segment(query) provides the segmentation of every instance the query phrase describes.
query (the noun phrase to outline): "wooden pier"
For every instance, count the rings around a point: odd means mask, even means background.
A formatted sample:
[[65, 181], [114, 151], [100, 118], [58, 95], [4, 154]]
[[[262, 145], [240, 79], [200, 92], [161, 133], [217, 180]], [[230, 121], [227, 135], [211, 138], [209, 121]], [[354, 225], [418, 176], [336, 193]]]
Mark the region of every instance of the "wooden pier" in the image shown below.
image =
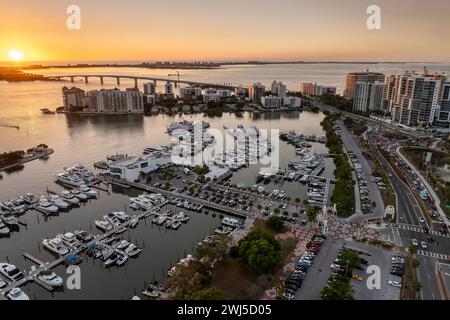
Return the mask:
[[27, 259], [39, 265], [40, 266], [44, 265], [44, 262], [43, 262], [39, 259], [35, 257], [30, 254], [27, 253], [23, 253], [23, 256]]

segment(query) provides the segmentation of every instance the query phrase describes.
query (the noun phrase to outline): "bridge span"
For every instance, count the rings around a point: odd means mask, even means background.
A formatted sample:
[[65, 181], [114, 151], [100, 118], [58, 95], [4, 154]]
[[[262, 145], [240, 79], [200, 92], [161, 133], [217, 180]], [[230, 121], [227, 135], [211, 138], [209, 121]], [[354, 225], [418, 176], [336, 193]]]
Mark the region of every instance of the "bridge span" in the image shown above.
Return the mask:
[[121, 84], [120, 83], [121, 79], [127, 79], [134, 80], [135, 84], [135, 87], [138, 87], [138, 80], [147, 81], [153, 81], [156, 86], [157, 82], [172, 83], [177, 87], [180, 84], [184, 84], [203, 87], [208, 87], [228, 89], [233, 90], [239, 88], [246, 89], [246, 86], [238, 84], [228, 83], [214, 83], [202, 82], [190, 80], [186, 80], [165, 78], [151, 77], [139, 76], [117, 75], [107, 75], [95, 74], [83, 75], [63, 75], [49, 76], [49, 79], [57, 80], [61, 80], [70, 79], [71, 82], [75, 82], [76, 78], [83, 78], [85, 83], [89, 83], [89, 78], [98, 78], [101, 84], [104, 84], [104, 78], [111, 78], [116, 79], [117, 86]]

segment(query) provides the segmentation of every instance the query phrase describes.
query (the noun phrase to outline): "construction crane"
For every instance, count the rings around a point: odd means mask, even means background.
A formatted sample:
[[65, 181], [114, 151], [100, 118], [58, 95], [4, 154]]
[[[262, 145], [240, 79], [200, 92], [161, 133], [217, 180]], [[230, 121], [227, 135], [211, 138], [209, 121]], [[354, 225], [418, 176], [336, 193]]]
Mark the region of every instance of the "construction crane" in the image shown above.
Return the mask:
[[180, 74], [178, 70], [177, 69], [177, 73], [175, 74], [168, 74], [169, 78], [170, 77], [176, 76], [179, 82], [180, 78]]

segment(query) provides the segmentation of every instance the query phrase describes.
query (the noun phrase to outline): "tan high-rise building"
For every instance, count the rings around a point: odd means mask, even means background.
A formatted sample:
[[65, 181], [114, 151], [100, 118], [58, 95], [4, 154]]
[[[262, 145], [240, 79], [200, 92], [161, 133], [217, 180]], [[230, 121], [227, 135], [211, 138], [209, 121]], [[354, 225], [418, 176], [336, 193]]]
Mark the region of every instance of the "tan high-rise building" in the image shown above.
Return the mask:
[[346, 83], [346, 88], [344, 92], [344, 96], [348, 99], [354, 99], [355, 96], [356, 84], [360, 82], [366, 83], [385, 82], [385, 74], [376, 72], [371, 72], [368, 70], [363, 72], [355, 72], [347, 74]]

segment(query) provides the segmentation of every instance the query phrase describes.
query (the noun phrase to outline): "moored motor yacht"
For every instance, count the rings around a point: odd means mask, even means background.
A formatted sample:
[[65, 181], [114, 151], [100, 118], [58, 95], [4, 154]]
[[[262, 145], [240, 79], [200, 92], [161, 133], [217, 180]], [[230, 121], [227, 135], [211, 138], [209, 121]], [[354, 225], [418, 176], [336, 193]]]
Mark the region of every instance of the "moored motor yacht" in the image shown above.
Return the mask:
[[131, 219], [131, 216], [130, 216], [123, 212], [112, 212], [113, 215], [121, 222], [125, 222]]
[[28, 208], [24, 205], [18, 206], [13, 203], [14, 202], [9, 201], [8, 202], [0, 203], [0, 212], [16, 214], [23, 214], [26, 210]]
[[63, 200], [71, 204], [71, 205], [75, 205], [79, 204], [80, 200], [71, 193], [70, 191], [65, 190], [61, 192], [61, 196]]
[[62, 234], [57, 236], [57, 238], [61, 239], [65, 245], [75, 249], [79, 247], [81, 245], [76, 236], [74, 233], [68, 232], [69, 233]]
[[96, 227], [102, 231], [107, 232], [113, 229], [115, 227], [112, 224], [104, 220], [96, 220], [95, 223]]
[[91, 189], [91, 188], [86, 185], [81, 185], [83, 186], [80, 186], [79, 190], [90, 198], [97, 198], [98, 196], [97, 192]]
[[28, 296], [19, 288], [14, 288], [6, 295], [8, 299], [18, 301], [26, 301], [30, 300]]
[[0, 218], [0, 235], [8, 235], [10, 232], [10, 230], [1, 220]]
[[0, 289], [2, 289], [6, 287], [7, 285], [7, 283], [3, 280], [0, 278]]
[[30, 205], [35, 204], [38, 200], [34, 195], [33, 193], [27, 193], [24, 195], [20, 197], [25, 201], [26, 204]]
[[92, 235], [85, 231], [81, 230], [75, 230], [74, 233], [77, 239], [83, 243], [87, 243], [93, 240], [94, 238]]
[[15, 217], [13, 213], [12, 213], [7, 212], [0, 215], [0, 218], [6, 225], [16, 227], [18, 226], [18, 219]]
[[85, 184], [85, 181], [81, 179], [78, 176], [69, 174], [70, 173], [63, 172], [65, 173], [58, 173], [56, 176], [56, 181], [62, 183], [62, 184], [74, 187], [79, 187], [84, 184]]
[[12, 200], [12, 202], [14, 206], [14, 210], [15, 214], [21, 214], [25, 213], [28, 209], [28, 205], [25, 202], [20, 196], [19, 198]]
[[116, 260], [116, 264], [117, 266], [121, 266], [123, 265], [127, 262], [128, 258], [128, 255], [123, 252], [117, 252], [116, 250], [116, 254], [120, 257]]
[[110, 267], [114, 265], [120, 257], [116, 252], [112, 252], [107, 259], [106, 258], [105, 265], [106, 267]]
[[88, 196], [80, 191], [81, 190], [73, 189], [71, 192], [72, 196], [73, 195], [81, 201], [86, 201], [88, 198]]
[[126, 240], [123, 240], [119, 242], [119, 243], [115, 245], [117, 249], [122, 250], [126, 249], [130, 244], [131, 243]]
[[61, 239], [57, 237], [58, 238], [50, 239], [44, 239], [42, 242], [43, 246], [50, 251], [61, 256], [65, 256], [71, 251], [66, 247]]
[[63, 279], [55, 274], [54, 272], [48, 271], [42, 271], [37, 277], [39, 280], [48, 285], [52, 287], [59, 287], [63, 285]]
[[131, 257], [135, 257], [139, 255], [142, 251], [143, 250], [134, 244], [130, 244], [125, 250], [126, 254], [127, 254]]
[[14, 265], [7, 263], [0, 263], [0, 273], [2, 274], [8, 279], [12, 281], [17, 281], [23, 278], [24, 276], [22, 272]]
[[50, 203], [46, 197], [42, 196], [39, 201], [39, 203], [37, 207], [38, 208], [48, 213], [52, 214], [57, 213], [59, 209], [58, 208], [57, 206]]
[[62, 199], [60, 196], [56, 195], [51, 195], [50, 198], [50, 203], [56, 206], [57, 208], [61, 209], [65, 209], [69, 208], [70, 204]]

